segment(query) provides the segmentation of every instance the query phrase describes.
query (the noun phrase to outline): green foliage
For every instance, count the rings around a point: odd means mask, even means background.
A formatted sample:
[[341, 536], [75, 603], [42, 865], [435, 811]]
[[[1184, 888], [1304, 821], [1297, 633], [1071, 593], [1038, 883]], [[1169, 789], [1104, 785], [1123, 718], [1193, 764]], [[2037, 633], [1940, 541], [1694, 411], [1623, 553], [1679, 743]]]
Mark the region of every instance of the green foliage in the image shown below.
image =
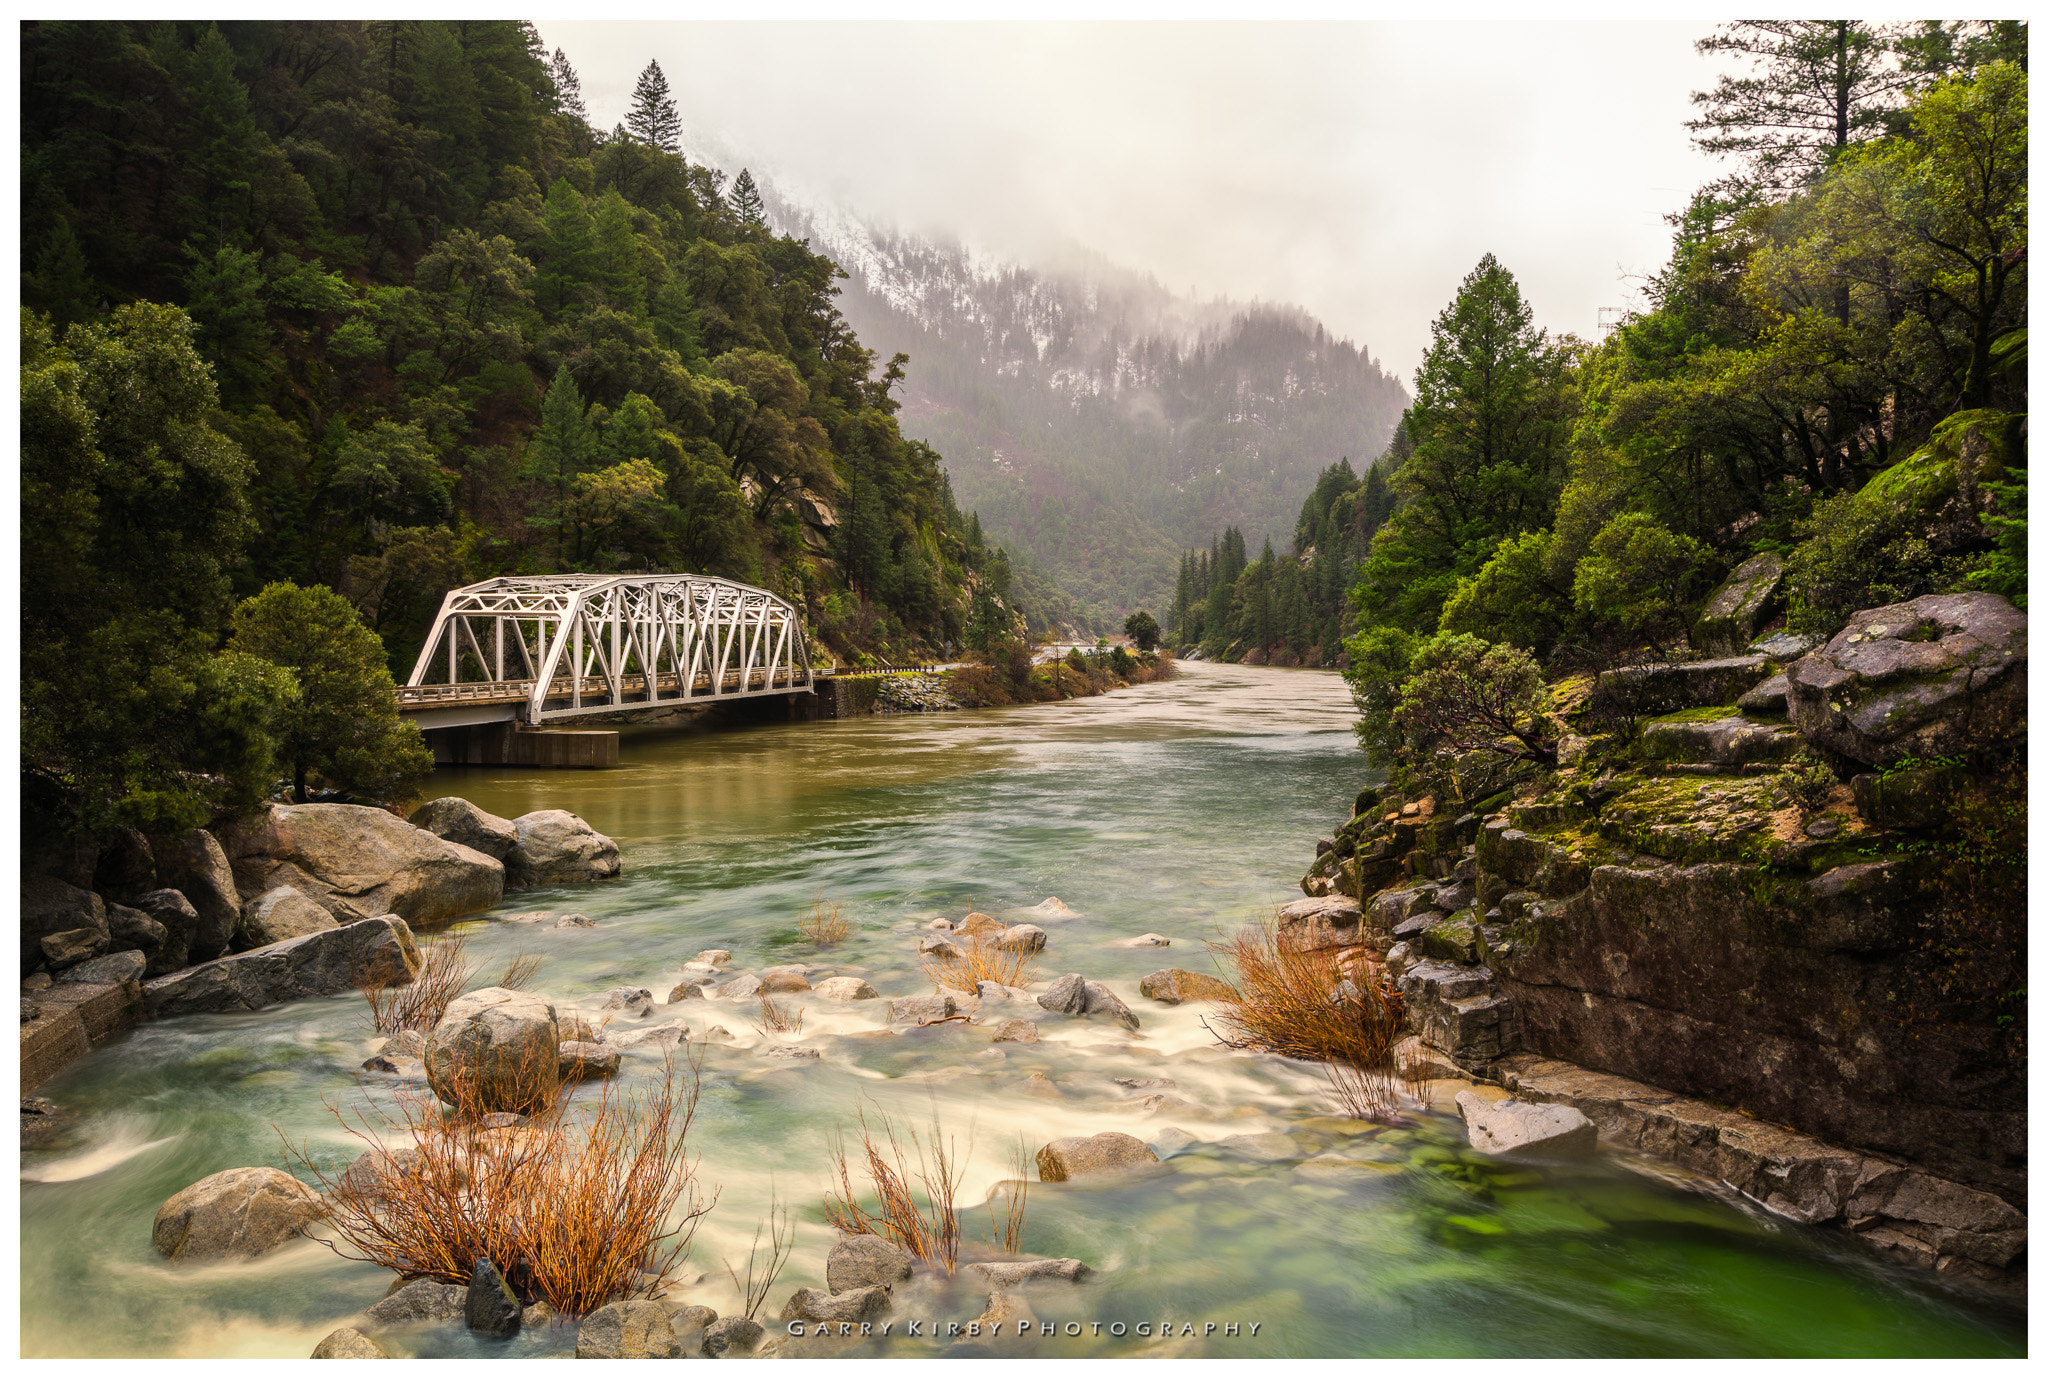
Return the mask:
[[1811, 815], [1824, 807], [1840, 783], [1836, 774], [1820, 757], [1811, 752], [1803, 752], [1780, 771], [1780, 781], [1793, 804], [1799, 808], [1803, 816]]
[[1442, 631], [1472, 634], [1486, 640], [1511, 643], [1542, 654], [1555, 641], [1570, 615], [1570, 597], [1553, 583], [1550, 572], [1555, 538], [1550, 531], [1537, 531], [1506, 539], [1475, 574], [1459, 582], [1444, 607], [1439, 625]]
[[1573, 604], [1582, 615], [1617, 626], [1630, 636], [1644, 638], [1654, 646], [1672, 637], [1682, 626], [1686, 610], [1698, 595], [1709, 553], [1693, 538], [1672, 533], [1646, 514], [1628, 513], [1614, 519], [1595, 536], [1588, 552], [1575, 568]]
[[1399, 627], [1382, 624], [1364, 628], [1345, 643], [1350, 662], [1344, 673], [1359, 714], [1354, 730], [1361, 748], [1376, 767], [1391, 771], [1401, 765], [1404, 738], [1393, 716], [1399, 706], [1401, 687], [1411, 668], [1419, 639]]
[[1468, 634], [1440, 633], [1416, 647], [1390, 719], [1416, 746], [1414, 760], [1418, 765], [1427, 757], [1476, 755], [1506, 761], [1556, 762], [1556, 734], [1547, 718], [1551, 702], [1540, 669], [1529, 654], [1516, 647], [1490, 644]]
[[1144, 652], [1152, 652], [1158, 644], [1161, 636], [1161, 629], [1156, 619], [1147, 611], [1139, 610], [1125, 619], [1124, 632], [1131, 642]]
[[279, 715], [279, 752], [290, 765], [296, 799], [304, 802], [313, 776], [332, 789], [378, 801], [403, 799], [432, 771], [434, 763], [417, 727], [401, 719], [382, 643], [362, 622], [347, 601], [330, 589], [279, 583], [242, 602], [234, 612], [229, 650], [287, 669], [298, 682], [298, 699]]

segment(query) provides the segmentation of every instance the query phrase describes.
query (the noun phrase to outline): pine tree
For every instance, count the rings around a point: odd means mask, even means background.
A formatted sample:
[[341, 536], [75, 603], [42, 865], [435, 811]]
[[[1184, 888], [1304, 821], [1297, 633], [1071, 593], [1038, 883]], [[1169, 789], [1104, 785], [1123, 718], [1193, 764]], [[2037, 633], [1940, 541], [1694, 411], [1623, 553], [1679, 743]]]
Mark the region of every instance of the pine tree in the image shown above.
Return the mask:
[[681, 122], [670, 93], [669, 86], [658, 62], [651, 60], [638, 78], [625, 124], [626, 131], [634, 141], [672, 153], [680, 153]]
[[641, 259], [641, 243], [635, 230], [632, 209], [614, 186], [600, 198], [594, 217], [596, 281], [603, 287], [613, 306], [637, 315], [643, 310], [645, 296], [645, 277]]
[[564, 51], [557, 47], [549, 64], [549, 75], [555, 91], [555, 105], [558, 112], [587, 124], [588, 116], [578, 76]]
[[557, 314], [580, 302], [597, 273], [597, 233], [585, 200], [565, 178], [558, 178], [549, 189], [543, 211], [541, 233], [537, 243], [539, 270], [535, 285], [536, 302], [546, 311]]
[[1748, 169], [1728, 180], [1731, 187], [1752, 186], [1764, 192], [1788, 192], [1816, 180], [1850, 144], [1885, 133], [1887, 115], [1910, 78], [1890, 60], [1893, 36], [1887, 29], [1852, 20], [1758, 20], [1724, 24], [1719, 32], [1694, 44], [1699, 53], [1737, 53], [1752, 59], [1752, 76], [1723, 75], [1712, 92], [1694, 92], [1691, 101], [1702, 109], [1701, 118], [1686, 122], [1697, 146], [1707, 152], [1744, 158]]
[[765, 213], [761, 196], [749, 169], [743, 168], [734, 184], [730, 199], [731, 208], [741, 222], [750, 226], [765, 227]]
[[541, 481], [554, 491], [553, 514], [535, 519], [534, 526], [555, 526], [558, 555], [562, 544], [561, 518], [571, 480], [591, 464], [596, 455], [596, 439], [588, 421], [584, 401], [565, 364], [560, 367], [543, 400], [541, 424], [534, 432], [526, 448], [523, 467], [525, 477]]

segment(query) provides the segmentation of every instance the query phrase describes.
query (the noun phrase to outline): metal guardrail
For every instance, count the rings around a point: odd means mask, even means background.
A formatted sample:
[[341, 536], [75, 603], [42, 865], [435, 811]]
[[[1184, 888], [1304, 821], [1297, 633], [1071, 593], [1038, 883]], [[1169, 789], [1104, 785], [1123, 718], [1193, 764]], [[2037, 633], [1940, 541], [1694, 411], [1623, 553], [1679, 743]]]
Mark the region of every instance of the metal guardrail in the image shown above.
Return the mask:
[[935, 664], [901, 665], [846, 667], [835, 667], [815, 672], [819, 677], [848, 678], [898, 674], [924, 674], [935, 673], [941, 668]]

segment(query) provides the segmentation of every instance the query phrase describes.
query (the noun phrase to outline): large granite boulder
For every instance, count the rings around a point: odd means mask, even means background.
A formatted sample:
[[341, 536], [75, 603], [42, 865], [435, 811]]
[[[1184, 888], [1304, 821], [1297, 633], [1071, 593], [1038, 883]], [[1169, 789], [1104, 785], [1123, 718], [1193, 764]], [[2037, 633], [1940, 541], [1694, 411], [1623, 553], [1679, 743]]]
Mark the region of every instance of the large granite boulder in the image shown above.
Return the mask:
[[409, 927], [397, 915], [386, 915], [332, 928], [205, 963], [144, 982], [143, 1001], [151, 1017], [236, 1009], [258, 1010], [289, 1000], [338, 993], [366, 981], [385, 984], [408, 982], [419, 969], [419, 952]]
[[668, 1310], [658, 1303], [650, 1301], [623, 1301], [610, 1303], [590, 1313], [583, 1321], [578, 1331], [575, 1350], [576, 1358], [649, 1359], [654, 1358], [680, 1358], [681, 1350], [674, 1333]]
[[472, 992], [453, 1000], [427, 1040], [426, 1060], [429, 1084], [442, 1101], [466, 1112], [527, 1112], [551, 1099], [559, 1082], [559, 1039], [555, 1007], [539, 995], [493, 987]]
[[470, 1330], [502, 1338], [517, 1334], [521, 1325], [522, 1305], [494, 1263], [487, 1257], [480, 1256], [474, 1263], [465, 1298], [465, 1321]]
[[396, 913], [410, 923], [431, 922], [490, 909], [502, 900], [505, 869], [496, 859], [413, 826], [382, 809], [342, 804], [274, 805], [224, 831], [221, 841], [241, 896], [251, 899], [279, 886], [293, 886], [344, 920]]
[[1047, 1010], [1075, 1016], [1106, 1015], [1132, 1029], [1139, 1028], [1139, 1020], [1119, 998], [1101, 983], [1089, 980], [1076, 973], [1061, 977], [1036, 999], [1038, 1004]]
[[1361, 941], [1363, 910], [1359, 901], [1347, 895], [1335, 895], [1305, 898], [1280, 907], [1276, 914], [1276, 931], [1279, 942], [1286, 947], [1302, 949], [1325, 949], [1355, 945]]
[[286, 885], [273, 888], [248, 901], [244, 907], [236, 933], [237, 947], [256, 948], [339, 926], [333, 914], [293, 886]]
[[24, 972], [41, 965], [47, 960], [41, 940], [50, 935], [82, 931], [97, 938], [97, 950], [103, 952], [111, 936], [105, 906], [100, 896], [47, 875], [24, 875], [20, 883], [22, 955]]
[[1642, 737], [1643, 754], [1652, 759], [1714, 766], [1731, 773], [1748, 764], [1790, 761], [1806, 744], [1797, 733], [1779, 726], [1756, 723], [1735, 714], [1716, 719], [1651, 723], [1645, 727]]
[[203, 829], [175, 835], [159, 835], [152, 840], [159, 884], [182, 894], [197, 916], [189, 944], [188, 957], [193, 962], [208, 961], [226, 951], [240, 920], [241, 902], [228, 856], [215, 836]]
[[1041, 1181], [1049, 1183], [1130, 1172], [1158, 1162], [1158, 1157], [1143, 1141], [1122, 1132], [1105, 1132], [1089, 1137], [1073, 1137], [1056, 1140], [1041, 1148], [1035, 1156]]
[[1524, 1102], [1512, 1099], [1490, 1102], [1472, 1092], [1460, 1092], [1455, 1100], [1463, 1117], [1471, 1145], [1482, 1152], [1548, 1158], [1577, 1158], [1590, 1156], [1597, 1151], [1597, 1127], [1582, 1111], [1561, 1104]]
[[1940, 757], [2002, 741], [2024, 751], [2027, 671], [2026, 616], [2004, 597], [1982, 592], [1927, 596], [1854, 614], [1842, 632], [1788, 668], [1787, 713], [1796, 729], [1818, 745], [1864, 764], [1887, 767], [1906, 757]]
[[522, 815], [514, 823], [517, 841], [505, 858], [510, 884], [523, 888], [608, 879], [618, 876], [621, 866], [618, 845], [571, 813], [561, 810], [541, 810]]
[[428, 801], [409, 815], [409, 823], [443, 839], [473, 849], [504, 863], [518, 843], [518, 832], [512, 821], [489, 813], [465, 799], [451, 796]]
[[751, 1354], [758, 1350], [764, 1338], [764, 1330], [758, 1322], [743, 1316], [728, 1316], [715, 1319], [703, 1329], [702, 1353], [711, 1359]]
[[1783, 558], [1771, 552], [1753, 556], [1736, 569], [1708, 600], [1696, 622], [1691, 644], [1707, 655], [1717, 657], [1732, 656], [1743, 650], [1782, 605], [1780, 594], [1785, 572]]
[[159, 1253], [176, 1260], [210, 1260], [254, 1258], [287, 1243], [323, 1213], [320, 1195], [279, 1169], [249, 1166], [218, 1172], [175, 1194], [161, 1206], [154, 1220], [152, 1243]]
[[[192, 948], [200, 931], [202, 922], [196, 908], [182, 892], [173, 888], [164, 888], [144, 893], [135, 900], [135, 908], [163, 929], [165, 937], [151, 954], [148, 975], [155, 976], [179, 970], [193, 961]], [[218, 955], [215, 949], [208, 957]]]
[[147, 964], [158, 971], [171, 969], [158, 966], [158, 957], [171, 942], [171, 931], [144, 910], [109, 902], [106, 907], [110, 934], [110, 950], [115, 951], [138, 951], [144, 954]]

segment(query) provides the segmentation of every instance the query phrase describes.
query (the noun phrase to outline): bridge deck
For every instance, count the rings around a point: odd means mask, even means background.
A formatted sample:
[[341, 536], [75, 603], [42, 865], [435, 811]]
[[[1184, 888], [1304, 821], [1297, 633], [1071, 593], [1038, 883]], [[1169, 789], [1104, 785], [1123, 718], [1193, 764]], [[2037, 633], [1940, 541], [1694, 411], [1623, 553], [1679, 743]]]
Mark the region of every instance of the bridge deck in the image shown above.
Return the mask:
[[[612, 701], [612, 683], [603, 676], [569, 677], [557, 677], [549, 683], [546, 698], [549, 704], [581, 697], [589, 701], [584, 712], [622, 712], [663, 705], [770, 692], [800, 692], [810, 687], [806, 677], [790, 670], [757, 668], [745, 674], [728, 670], [715, 686], [711, 675], [698, 673], [685, 693], [680, 674], [670, 672], [655, 675], [655, 697], [648, 698], [647, 677], [639, 672], [621, 676], [619, 687], [623, 702]], [[458, 705], [521, 704], [530, 700], [535, 685], [532, 679], [506, 681], [398, 686], [397, 693], [401, 713]]]

